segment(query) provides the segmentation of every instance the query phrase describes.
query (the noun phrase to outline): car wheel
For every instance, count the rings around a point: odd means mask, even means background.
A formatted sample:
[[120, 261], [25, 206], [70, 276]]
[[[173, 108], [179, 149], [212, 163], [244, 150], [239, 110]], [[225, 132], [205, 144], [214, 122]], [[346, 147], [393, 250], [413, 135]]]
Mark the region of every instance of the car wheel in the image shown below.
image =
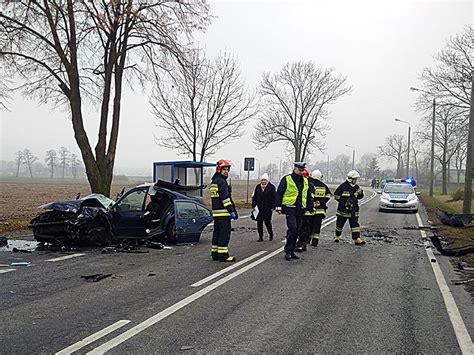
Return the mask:
[[385, 211], [381, 208], [379, 208], [379, 212], [383, 212]]
[[167, 230], [167, 238], [170, 243], [175, 244], [177, 243], [176, 227], [175, 222], [173, 219], [169, 224]]
[[418, 213], [418, 209], [416, 210], [413, 211], [414, 214]]

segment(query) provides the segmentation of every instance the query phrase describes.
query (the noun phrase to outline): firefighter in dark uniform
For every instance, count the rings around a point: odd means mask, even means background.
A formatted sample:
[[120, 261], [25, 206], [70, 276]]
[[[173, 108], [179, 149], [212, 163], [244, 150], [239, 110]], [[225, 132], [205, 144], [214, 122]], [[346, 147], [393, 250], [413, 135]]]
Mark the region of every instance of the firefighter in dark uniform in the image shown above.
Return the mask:
[[322, 180], [323, 176], [320, 170], [315, 170], [311, 175], [310, 179], [310, 183], [314, 184], [314, 192], [313, 196], [314, 204], [314, 214], [312, 218], [311, 231], [310, 237], [311, 239], [311, 244], [314, 248], [318, 245], [319, 241], [322, 222], [326, 215], [327, 208], [327, 203], [331, 197], [331, 192], [329, 188]]
[[214, 223], [211, 252], [212, 259], [224, 262], [233, 262], [237, 260], [234, 256], [230, 256], [228, 246], [231, 234], [231, 219], [236, 220], [238, 219], [237, 211], [231, 197], [231, 188], [228, 183], [227, 180], [231, 165], [229, 161], [225, 160], [219, 160], [216, 167], [216, 171], [212, 178], [210, 190]]
[[359, 215], [359, 207], [358, 200], [364, 197], [363, 191], [357, 184], [357, 180], [360, 176], [359, 172], [353, 170], [348, 173], [346, 181], [340, 185], [339, 185], [334, 194], [334, 198], [338, 201], [338, 205], [336, 213], [337, 218], [336, 221], [336, 233], [335, 242], [339, 242], [341, 239], [342, 231], [345, 223], [348, 219], [351, 229], [351, 234], [355, 244], [360, 245], [365, 244], [365, 241], [360, 238], [360, 226], [358, 221]]
[[[299, 233], [297, 242], [295, 252], [302, 252], [307, 251], [307, 245], [310, 240], [311, 231], [312, 217], [314, 214], [314, 210], [312, 211], [306, 211], [304, 216], [302, 220], [301, 233]], [[314, 197], [314, 186], [310, 178], [310, 174], [311, 174], [310, 170], [306, 167], [303, 173], [303, 177], [308, 180], [309, 184], [309, 188], [311, 196]]]
[[298, 236], [302, 231], [302, 223], [303, 217], [307, 211], [313, 209], [313, 204], [309, 181], [303, 177], [304, 171], [306, 164], [302, 162], [296, 162], [292, 173], [285, 176], [281, 179], [277, 191], [276, 212], [286, 214], [287, 229], [288, 227], [286, 244], [284, 249], [286, 260], [299, 259], [299, 257], [294, 253]]

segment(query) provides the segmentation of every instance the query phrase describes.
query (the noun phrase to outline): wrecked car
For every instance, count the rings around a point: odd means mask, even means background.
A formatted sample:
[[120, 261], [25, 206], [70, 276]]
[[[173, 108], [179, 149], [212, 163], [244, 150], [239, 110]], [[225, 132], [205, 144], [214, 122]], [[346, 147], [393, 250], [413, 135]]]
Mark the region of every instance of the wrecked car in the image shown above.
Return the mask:
[[107, 208], [114, 202], [102, 195], [93, 194], [80, 199], [49, 203], [41, 206], [39, 208], [46, 210], [30, 222], [29, 228], [32, 229], [35, 239], [40, 243], [45, 243], [67, 245], [107, 245], [111, 243], [113, 239], [112, 224], [112, 218]]
[[31, 221], [30, 227], [36, 240], [43, 243], [85, 245], [108, 245], [121, 240], [141, 240], [164, 241], [175, 244], [183, 244], [198, 243], [202, 231], [212, 220], [211, 212], [203, 203], [201, 197], [187, 196], [182, 194], [202, 187], [193, 187], [159, 181], [137, 186], [126, 192], [115, 202], [104, 197], [90, 195], [78, 200], [55, 202], [40, 207], [47, 210]]

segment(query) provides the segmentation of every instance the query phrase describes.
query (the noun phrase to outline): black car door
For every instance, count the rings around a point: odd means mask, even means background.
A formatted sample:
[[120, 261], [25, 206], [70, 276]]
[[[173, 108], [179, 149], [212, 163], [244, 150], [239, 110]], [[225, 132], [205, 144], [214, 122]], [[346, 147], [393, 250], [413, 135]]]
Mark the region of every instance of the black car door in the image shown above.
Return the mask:
[[146, 221], [143, 217], [145, 212], [145, 200], [147, 195], [148, 187], [144, 187], [136, 188], [129, 191], [112, 207], [113, 225], [114, 234], [119, 236], [134, 237], [146, 237]]

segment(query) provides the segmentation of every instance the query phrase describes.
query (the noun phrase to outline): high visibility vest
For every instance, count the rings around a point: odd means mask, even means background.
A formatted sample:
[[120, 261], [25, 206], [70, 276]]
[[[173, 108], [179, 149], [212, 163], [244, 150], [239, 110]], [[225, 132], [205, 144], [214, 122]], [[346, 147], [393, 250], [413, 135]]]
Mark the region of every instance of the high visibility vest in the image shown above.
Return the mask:
[[[286, 206], [294, 206], [296, 202], [298, 195], [298, 188], [296, 184], [290, 175], [286, 175], [286, 182], [287, 186], [282, 199], [282, 204]], [[307, 199], [307, 195], [309, 187], [308, 179], [303, 178], [304, 184], [302, 194], [302, 207], [306, 209]]]

